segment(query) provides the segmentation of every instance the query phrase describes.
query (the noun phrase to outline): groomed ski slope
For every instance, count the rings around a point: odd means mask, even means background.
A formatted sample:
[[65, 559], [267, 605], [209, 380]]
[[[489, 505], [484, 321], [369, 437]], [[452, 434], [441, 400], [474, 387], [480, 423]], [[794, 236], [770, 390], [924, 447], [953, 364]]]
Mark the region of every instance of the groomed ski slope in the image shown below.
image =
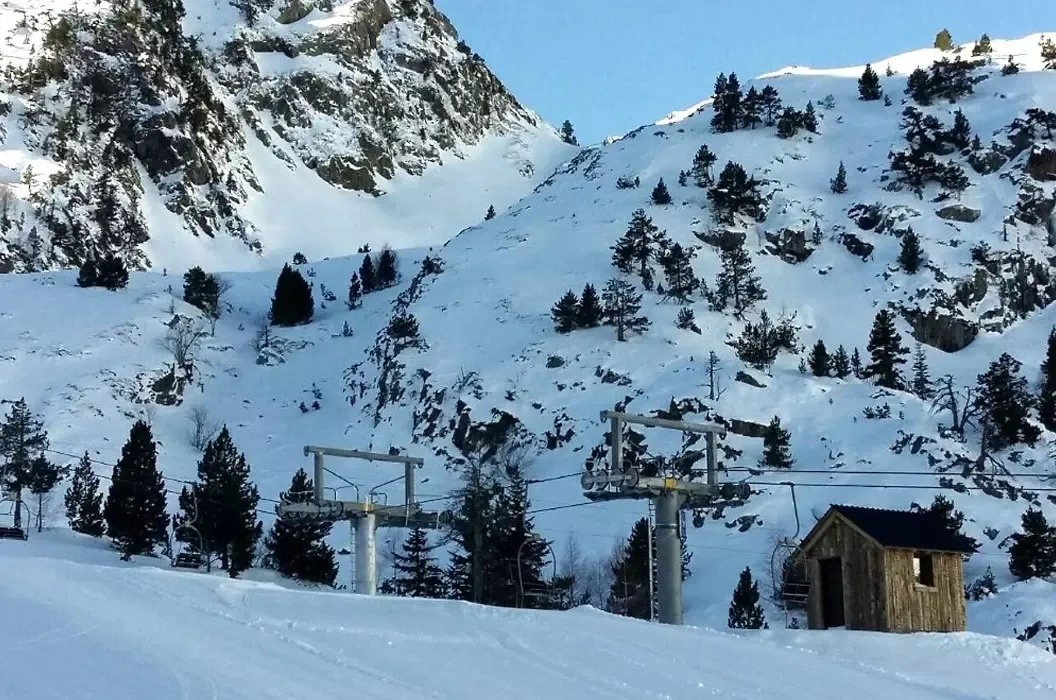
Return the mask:
[[444, 601], [368, 598], [345, 593], [292, 590], [278, 584], [164, 570], [142, 560], [123, 565], [97, 543], [47, 533], [28, 542], [0, 542], [1, 697], [40, 700], [90, 698], [120, 700], [317, 698], [322, 697], [388, 698], [605, 698], [846, 699], [1053, 698], [1056, 694], [1056, 657], [1021, 642], [976, 634], [914, 635], [779, 630], [738, 634], [697, 628], [675, 628], [618, 618], [587, 607], [569, 612], [527, 612]]

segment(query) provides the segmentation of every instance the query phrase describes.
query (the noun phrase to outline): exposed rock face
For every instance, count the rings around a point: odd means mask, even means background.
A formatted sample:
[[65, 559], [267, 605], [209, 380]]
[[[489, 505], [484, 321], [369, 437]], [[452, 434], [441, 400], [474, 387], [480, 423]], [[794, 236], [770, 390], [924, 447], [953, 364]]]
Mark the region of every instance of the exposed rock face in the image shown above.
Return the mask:
[[943, 219], [956, 221], [966, 223], [972, 223], [979, 219], [981, 215], [981, 211], [963, 205], [957, 204], [944, 207], [936, 211], [936, 215]]
[[746, 234], [742, 231], [721, 229], [695, 233], [696, 237], [703, 242], [713, 246], [721, 250], [729, 251], [737, 248], [745, 242], [746, 238]]
[[866, 261], [873, 253], [874, 247], [872, 244], [862, 240], [853, 234], [846, 232], [840, 235], [839, 240], [850, 253]]
[[1046, 146], [1033, 149], [1027, 161], [1025, 168], [1025, 172], [1034, 179], [1040, 181], [1051, 181], [1056, 180], [1056, 149]]
[[914, 338], [919, 342], [947, 352], [956, 352], [968, 346], [978, 336], [979, 328], [975, 322], [959, 317], [945, 309], [933, 309], [926, 312], [919, 309], [903, 310], [903, 316], [911, 325]]
[[803, 231], [788, 229], [783, 229], [777, 232], [765, 232], [766, 239], [771, 245], [767, 247], [771, 252], [779, 256], [788, 263], [800, 263], [808, 259], [815, 249], [809, 244], [807, 236]]

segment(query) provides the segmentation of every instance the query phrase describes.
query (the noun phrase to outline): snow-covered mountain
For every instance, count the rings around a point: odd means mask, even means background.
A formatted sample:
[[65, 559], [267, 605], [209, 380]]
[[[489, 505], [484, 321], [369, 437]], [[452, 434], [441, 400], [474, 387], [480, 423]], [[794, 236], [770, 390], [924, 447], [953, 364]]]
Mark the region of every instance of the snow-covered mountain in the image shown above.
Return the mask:
[[[298, 266], [315, 287], [317, 311], [312, 324], [258, 336], [278, 271], [230, 272], [226, 311], [196, 358], [197, 378], [176, 401], [162, 384], [171, 357], [158, 345], [173, 314], [198, 313], [180, 300], [182, 268], [133, 275], [126, 290], [78, 289], [71, 271], [0, 277], [0, 396], [24, 396], [46, 419], [54, 449], [74, 456], [89, 449], [102, 469], [118, 455], [133, 417], [148, 417], [161, 443], [161, 463], [170, 477], [192, 477], [198, 456], [187, 440], [190, 413], [200, 405], [229, 426], [264, 496], [286, 487], [307, 443], [405, 451], [426, 456], [422, 498], [448, 495], [458, 482], [450, 466], [474, 448], [512, 438], [530, 445], [533, 517], [560, 555], [573, 537], [587, 554], [604, 559], [647, 509], [644, 502], [589, 503], [577, 478], [585, 460], [606, 438], [598, 411], [614, 408], [727, 422], [731, 431], [722, 448], [724, 479], [751, 483], [750, 499], [698, 513], [697, 527], [687, 527], [693, 574], [686, 585], [686, 620], [722, 627], [738, 571], [751, 565], [768, 596], [775, 541], [804, 535], [831, 502], [905, 508], [945, 493], [966, 515], [965, 532], [983, 544], [966, 566], [969, 581], [991, 566], [1003, 589], [1009, 582], [1006, 541], [1029, 503], [1056, 517], [1048, 432], [1035, 447], [1020, 446], [981, 458], [979, 432], [951, 433], [948, 416], [912, 393], [886, 390], [858, 378], [813, 377], [799, 366], [817, 339], [870, 358], [866, 346], [875, 313], [889, 307], [906, 344], [919, 339], [932, 377], [949, 374], [956, 389], [971, 385], [1003, 351], [1013, 354], [1034, 386], [1053, 325], [1054, 187], [1052, 109], [1056, 107], [1056, 71], [1042, 69], [1038, 35], [993, 43], [993, 64], [967, 69], [972, 92], [922, 106], [903, 94], [911, 73], [947, 56], [931, 49], [873, 62], [890, 103], [858, 100], [859, 66], [836, 70], [786, 69], [743, 85], [776, 88], [785, 106], [816, 109], [817, 127], [781, 139], [772, 125], [715, 133], [711, 100], [576, 155], [505, 212], [461, 232], [438, 250], [402, 247], [400, 286], [366, 295], [362, 308], [348, 310], [341, 300], [362, 256], [319, 258]], [[768, 296], [739, 315], [714, 310], [700, 294], [681, 305], [612, 267], [612, 247], [638, 208], [694, 255], [692, 271], [714, 291], [722, 249], [744, 242]], [[618, 276], [635, 285], [652, 326], [620, 343], [609, 326], [555, 333], [549, 310], [561, 295]], [[732, 160], [760, 183], [761, 211], [718, 224], [708, 189], [678, 182], [703, 144], [716, 154], [715, 174]], [[969, 607], [969, 628], [1008, 635], [1053, 612], [1039, 604], [1052, 589], [1030, 585]], [[765, 311], [797, 326], [797, 342], [766, 370], [750, 367], [730, 343]], [[923, 178], [919, 196], [905, 174], [892, 171], [892, 154], [910, 149], [902, 122], [915, 120], [913, 106], [943, 177], [959, 166], [967, 181], [948, 186]], [[761, 430], [776, 415], [791, 434], [792, 469], [755, 471], [762, 449]], [[911, 229], [920, 239], [925, 264], [911, 275], [898, 262], [900, 245]], [[648, 454], [671, 456], [685, 449], [677, 435], [643, 430]], [[968, 147], [941, 148], [959, 110], [971, 127]], [[390, 478], [382, 468], [348, 466], [345, 475], [366, 488]], [[418, 338], [392, 338], [386, 329], [392, 318], [408, 314], [418, 320]], [[649, 193], [662, 177], [674, 201], [655, 205]], [[836, 195], [829, 185], [843, 162], [848, 191]], [[709, 352], [719, 361], [715, 395], [710, 393]], [[699, 333], [677, 320], [690, 308]], [[284, 216], [303, 216], [303, 210], [275, 203]], [[1001, 71], [1010, 54], [1020, 71]], [[785, 482], [796, 483], [797, 511]], [[650, 271], [666, 286], [659, 264]]]
[[298, 251], [312, 257], [346, 254], [365, 244], [425, 245], [445, 242], [453, 233], [480, 220], [490, 204], [500, 209], [521, 197], [575, 149], [561, 142], [554, 130], [517, 102], [432, 3], [425, 0], [147, 0], [133, 3], [5, 0], [0, 6], [0, 51], [3, 57], [3, 138], [0, 153], [0, 271], [39, 270], [80, 264], [86, 258], [116, 251], [137, 267], [180, 268], [196, 263], [215, 269], [247, 269], [271, 264]]

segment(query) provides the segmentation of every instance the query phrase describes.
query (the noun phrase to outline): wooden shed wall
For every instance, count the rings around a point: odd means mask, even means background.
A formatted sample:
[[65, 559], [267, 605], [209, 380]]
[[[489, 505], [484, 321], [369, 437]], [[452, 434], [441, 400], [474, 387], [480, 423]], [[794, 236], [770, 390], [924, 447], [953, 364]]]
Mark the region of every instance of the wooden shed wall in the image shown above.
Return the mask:
[[846, 629], [886, 630], [885, 606], [888, 601], [885, 591], [884, 568], [884, 551], [843, 521], [839, 516], [835, 516], [818, 540], [804, 555], [807, 560], [810, 585], [808, 604], [808, 627], [812, 629], [824, 629], [823, 601], [820, 560], [833, 557], [841, 557], [842, 567], [845, 625]]
[[920, 631], [939, 632], [962, 631], [966, 629], [966, 619], [963, 586], [963, 565], [960, 553], [931, 552], [935, 587], [923, 587], [915, 581], [912, 550], [888, 549], [883, 551], [887, 582], [886, 591], [887, 629], [894, 632], [915, 632]]

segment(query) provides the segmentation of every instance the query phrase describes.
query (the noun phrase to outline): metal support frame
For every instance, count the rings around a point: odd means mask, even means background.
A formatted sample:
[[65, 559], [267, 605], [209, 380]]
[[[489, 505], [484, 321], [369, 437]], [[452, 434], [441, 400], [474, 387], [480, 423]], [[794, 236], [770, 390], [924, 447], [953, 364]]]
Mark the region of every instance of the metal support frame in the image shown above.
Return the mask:
[[[680, 625], [683, 618], [682, 603], [681, 544], [679, 534], [679, 514], [682, 509], [704, 507], [718, 498], [747, 498], [749, 490], [747, 483], [734, 483], [719, 484], [717, 438], [726, 436], [726, 427], [713, 423], [695, 423], [605, 410], [600, 413], [601, 421], [609, 421], [611, 427], [609, 469], [597, 471], [589, 460], [581, 479], [584, 495], [594, 501], [634, 499], [649, 499], [655, 512], [657, 575], [658, 618], [661, 623]], [[642, 476], [637, 468], [624, 466], [622, 433], [624, 423], [677, 430], [684, 433], [704, 434], [706, 442], [705, 458], [707, 466], [704, 482], [692, 481], [692, 473], [688, 479], [665, 476]], [[653, 584], [650, 565], [650, 590]], [[652, 535], [649, 539], [652, 548]]]
[[[353, 549], [353, 583], [355, 592], [374, 596], [377, 591], [377, 554], [376, 531], [382, 527], [419, 527], [433, 529], [446, 521], [445, 513], [423, 511], [415, 500], [414, 469], [424, 466], [424, 459], [402, 455], [308, 445], [304, 447], [304, 454], [313, 456], [314, 488], [313, 499], [302, 503], [283, 502], [277, 507], [280, 518], [336, 521], [350, 520]], [[401, 464], [405, 467], [403, 476], [379, 484], [371, 489], [365, 502], [360, 496], [360, 489], [356, 486], [356, 501], [337, 500], [335, 491], [333, 500], [327, 497], [325, 456]], [[378, 505], [378, 488], [398, 481], [403, 478], [405, 502], [401, 505]]]

